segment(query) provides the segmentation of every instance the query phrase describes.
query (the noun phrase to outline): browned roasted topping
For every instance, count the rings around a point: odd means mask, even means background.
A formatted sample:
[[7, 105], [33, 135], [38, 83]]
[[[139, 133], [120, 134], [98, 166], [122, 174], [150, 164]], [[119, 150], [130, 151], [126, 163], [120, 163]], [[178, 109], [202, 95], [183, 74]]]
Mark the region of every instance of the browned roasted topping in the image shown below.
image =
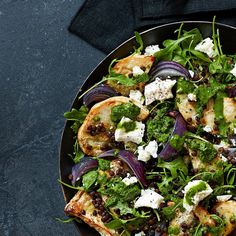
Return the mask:
[[92, 124], [87, 127], [87, 132], [92, 136], [93, 136], [97, 135], [106, 131], [106, 129], [103, 123], [101, 122], [98, 123], [94, 125], [94, 123], [92, 126]]

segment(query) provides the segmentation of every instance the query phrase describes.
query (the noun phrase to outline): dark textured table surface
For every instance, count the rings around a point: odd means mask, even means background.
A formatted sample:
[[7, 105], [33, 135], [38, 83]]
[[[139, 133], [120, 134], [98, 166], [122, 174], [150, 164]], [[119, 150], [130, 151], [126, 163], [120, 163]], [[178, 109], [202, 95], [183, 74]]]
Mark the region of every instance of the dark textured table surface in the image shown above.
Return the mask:
[[0, 235], [6, 236], [51, 235], [79, 235], [72, 224], [61, 224], [55, 218], [66, 218], [63, 212], [64, 202], [60, 186], [57, 182], [58, 177], [58, 157], [60, 138], [64, 124], [63, 112], [68, 110], [80, 86], [90, 72], [105, 55], [101, 52], [95, 49], [77, 37], [70, 34], [67, 30], [70, 21], [81, 5], [83, 0], [0, 0], [0, 7], [0, 114], [0, 143]]

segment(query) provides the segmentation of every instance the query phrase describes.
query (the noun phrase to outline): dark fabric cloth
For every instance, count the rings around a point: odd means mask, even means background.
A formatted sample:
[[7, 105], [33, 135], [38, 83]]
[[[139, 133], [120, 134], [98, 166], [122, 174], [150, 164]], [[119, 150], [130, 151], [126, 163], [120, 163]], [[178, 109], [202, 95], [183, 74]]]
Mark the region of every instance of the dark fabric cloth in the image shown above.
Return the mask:
[[189, 20], [205, 20], [212, 21], [214, 15], [216, 15], [216, 21], [234, 26], [236, 27], [236, 0], [153, 0], [87, 0], [85, 2], [72, 21], [69, 27], [70, 32], [75, 33], [89, 43], [106, 53], [108, 53], [122, 42], [134, 35], [135, 30], [139, 31], [162, 24], [178, 21]]

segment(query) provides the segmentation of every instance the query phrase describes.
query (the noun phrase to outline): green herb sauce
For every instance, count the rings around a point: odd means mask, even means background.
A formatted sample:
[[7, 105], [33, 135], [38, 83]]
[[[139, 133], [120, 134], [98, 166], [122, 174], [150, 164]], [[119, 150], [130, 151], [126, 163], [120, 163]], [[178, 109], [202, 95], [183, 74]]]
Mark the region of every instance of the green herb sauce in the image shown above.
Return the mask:
[[185, 143], [185, 138], [184, 136], [174, 135], [173, 135], [170, 140], [169, 142], [170, 144], [175, 150], [180, 151], [183, 149], [184, 141]]
[[103, 171], [111, 169], [110, 168], [110, 162], [112, 161], [98, 158], [98, 163], [99, 169], [103, 170]]
[[184, 94], [188, 94], [193, 92], [195, 88], [192, 82], [188, 80], [182, 79], [182, 78], [178, 80], [177, 83], [177, 93]]
[[168, 116], [167, 115], [168, 108], [166, 107], [165, 107], [158, 110], [155, 117], [154, 118], [147, 121], [147, 135], [149, 140], [154, 139], [158, 142], [166, 143], [168, 140], [173, 130], [174, 123], [174, 119]]
[[206, 104], [207, 106], [208, 101], [220, 91], [224, 91], [225, 87], [226, 86], [222, 84], [217, 82], [216, 80], [212, 79], [210, 79], [210, 84], [208, 85], [201, 85], [196, 89], [197, 99], [197, 112], [200, 116], [202, 113], [203, 109]]
[[113, 107], [111, 111], [111, 120], [116, 123], [118, 123], [122, 118], [124, 116], [131, 119], [131, 120], [135, 120], [136, 118], [140, 113], [140, 108], [137, 106], [131, 103], [123, 103], [125, 104], [118, 105]]
[[168, 234], [171, 235], [177, 235], [181, 232], [180, 231], [179, 227], [169, 227], [168, 230]]
[[121, 128], [125, 129], [126, 132], [129, 132], [135, 130], [136, 126], [136, 122], [132, 121], [128, 122], [126, 122], [120, 123], [118, 124], [117, 128]]
[[197, 193], [203, 191], [207, 189], [206, 183], [202, 181], [197, 184], [199, 185], [194, 186], [188, 190], [185, 196], [186, 201], [189, 205], [193, 205], [194, 204], [192, 200], [192, 199], [196, 194]]
[[213, 144], [209, 143], [210, 142], [205, 142], [201, 140], [195, 139], [191, 139], [193, 140], [188, 140], [187, 143], [188, 147], [192, 150], [197, 151], [198, 155], [198, 156], [202, 162], [208, 162], [212, 161], [215, 157], [217, 153], [217, 152], [214, 147]]

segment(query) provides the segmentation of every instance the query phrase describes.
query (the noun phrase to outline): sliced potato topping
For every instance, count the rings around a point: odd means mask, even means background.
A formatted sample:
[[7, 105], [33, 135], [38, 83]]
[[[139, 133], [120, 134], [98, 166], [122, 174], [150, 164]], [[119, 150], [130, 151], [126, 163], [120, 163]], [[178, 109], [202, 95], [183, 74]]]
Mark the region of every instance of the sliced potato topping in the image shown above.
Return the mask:
[[194, 213], [197, 218], [198, 218], [200, 223], [203, 225], [209, 226], [211, 227], [215, 226], [215, 221], [211, 218], [211, 214], [204, 208], [201, 206], [196, 206], [195, 210], [194, 208]]
[[235, 221], [236, 215], [236, 201], [230, 200], [229, 201], [223, 202], [219, 202], [215, 205], [214, 210], [215, 210], [217, 214], [225, 220], [225, 227], [223, 233], [219, 236], [226, 236], [230, 234], [235, 228], [236, 230], [236, 219]]
[[224, 116], [226, 121], [228, 122], [232, 122], [236, 120], [236, 100], [235, 102], [234, 98], [230, 98], [226, 97], [228, 98], [224, 98], [223, 111]]
[[153, 56], [141, 55], [137, 54], [133, 54], [118, 61], [113, 68], [113, 69], [116, 73], [126, 75], [124, 76], [129, 76], [129, 74], [133, 72], [133, 68], [136, 66], [137, 66], [143, 69], [145, 73], [148, 73], [155, 59]]
[[[122, 59], [117, 62], [113, 68], [114, 72], [118, 74], [122, 74], [128, 77], [133, 74], [133, 68], [136, 66], [140, 67], [145, 73], [148, 73], [155, 59], [153, 56], [134, 54]], [[119, 84], [115, 81], [107, 80], [107, 84], [121, 94], [125, 96], [129, 95], [130, 90], [136, 90], [143, 91], [144, 89], [144, 85], [146, 85], [142, 82], [132, 86], [126, 86]]]
[[212, 99], [210, 99], [207, 104], [206, 109], [204, 109], [203, 114], [203, 116], [201, 120], [201, 124], [203, 124], [205, 126], [210, 127], [208, 128], [212, 131], [209, 131], [209, 133], [216, 134], [218, 133], [217, 130], [214, 130], [215, 122], [214, 104], [214, 100]]
[[188, 98], [187, 94], [177, 94], [176, 96], [177, 104], [179, 111], [185, 120], [186, 121], [190, 124], [195, 127], [197, 126], [196, 118], [197, 114], [195, 107], [195, 102], [190, 102], [188, 99]]
[[112, 236], [117, 236], [120, 234], [114, 230], [107, 228], [102, 221], [102, 217], [98, 214], [95, 215], [93, 214], [95, 209], [94, 205], [93, 205], [91, 196], [87, 193], [83, 191], [78, 191], [77, 193], [70, 201], [65, 207], [65, 212], [69, 215], [78, 217], [81, 219], [90, 226], [98, 231], [101, 235]]
[[78, 141], [81, 148], [84, 153], [91, 156], [96, 156], [100, 154], [105, 151], [111, 142], [111, 137], [109, 133], [114, 132], [115, 126], [111, 119], [111, 109], [115, 106], [125, 103], [133, 103], [137, 106], [141, 108], [140, 113], [137, 117], [137, 120], [143, 120], [147, 118], [149, 111], [145, 107], [140, 104], [133, 101], [129, 98], [122, 96], [116, 96], [118, 97], [113, 97], [105, 100], [96, 104], [92, 107], [83, 123], [78, 132]]

